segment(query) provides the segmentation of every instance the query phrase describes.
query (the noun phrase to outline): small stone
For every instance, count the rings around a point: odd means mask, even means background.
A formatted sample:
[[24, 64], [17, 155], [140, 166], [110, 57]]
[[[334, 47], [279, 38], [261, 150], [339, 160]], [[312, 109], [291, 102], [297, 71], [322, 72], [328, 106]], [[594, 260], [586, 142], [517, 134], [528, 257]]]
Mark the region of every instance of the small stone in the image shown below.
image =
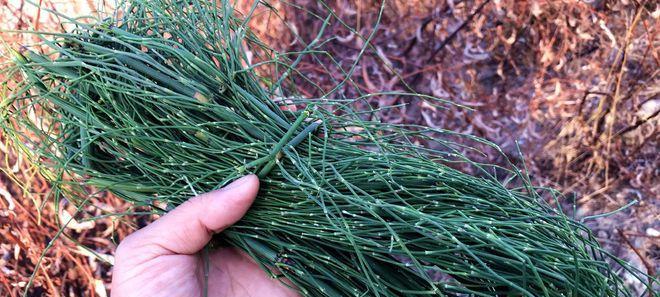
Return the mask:
[[656, 230], [658, 229], [651, 228], [647, 228], [646, 231], [646, 235], [653, 237], [660, 237], [660, 231]]

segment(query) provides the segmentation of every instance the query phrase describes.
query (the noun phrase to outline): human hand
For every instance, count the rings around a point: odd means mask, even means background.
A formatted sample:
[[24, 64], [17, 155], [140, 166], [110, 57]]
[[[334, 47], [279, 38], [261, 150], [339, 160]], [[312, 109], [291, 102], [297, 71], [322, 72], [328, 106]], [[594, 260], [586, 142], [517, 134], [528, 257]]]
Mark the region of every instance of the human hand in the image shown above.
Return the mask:
[[[236, 222], [246, 213], [258, 192], [259, 182], [256, 176], [249, 175], [235, 181], [223, 188], [191, 199], [146, 227], [133, 233], [122, 241], [116, 249], [111, 291], [113, 297], [144, 296], [185, 296], [198, 297], [203, 295], [205, 277], [204, 272], [204, 264], [200, 252], [209, 241], [213, 233], [219, 232]], [[251, 259], [247, 255], [235, 248], [224, 248], [210, 252], [209, 257], [208, 296], [274, 296], [299, 296], [295, 291], [283, 285], [276, 279], [271, 278]]]

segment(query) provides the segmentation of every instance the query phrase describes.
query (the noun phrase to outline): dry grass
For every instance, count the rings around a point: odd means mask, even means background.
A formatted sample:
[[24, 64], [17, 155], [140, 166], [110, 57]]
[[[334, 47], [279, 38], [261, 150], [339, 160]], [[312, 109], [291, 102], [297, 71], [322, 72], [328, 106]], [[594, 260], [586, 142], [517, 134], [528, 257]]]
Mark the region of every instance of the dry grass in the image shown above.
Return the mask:
[[[660, 100], [659, 66], [660, 62], [660, 8], [651, 1], [571, 1], [478, 0], [466, 1], [389, 1], [373, 44], [378, 52], [366, 54], [359, 63], [352, 79], [366, 92], [385, 90], [406, 90], [405, 86], [388, 67], [394, 68], [411, 88], [469, 106], [472, 110], [450, 107], [442, 109], [410, 99], [388, 96], [374, 97], [369, 104], [373, 107], [405, 103], [403, 107], [382, 112], [380, 116], [387, 121], [413, 123], [445, 128], [481, 136], [499, 144], [513, 159], [518, 159], [516, 140], [523, 151], [528, 169], [537, 183], [561, 189], [567, 197], [565, 208], [576, 206], [576, 216], [598, 214], [614, 210], [636, 199], [639, 204], [615, 215], [590, 222], [591, 227], [610, 250], [646, 271], [660, 270], [660, 201], [658, 139]], [[56, 207], [45, 200], [49, 186], [27, 165], [18, 161], [16, 154], [3, 147], [5, 173], [0, 180], [0, 217], [2, 238], [0, 244], [0, 295], [16, 296], [34, 269], [37, 258], [58, 229]], [[109, 281], [109, 266], [81, 252], [71, 240], [61, 239], [55, 241], [39, 269], [32, 293], [47, 292], [54, 295], [102, 295]], [[301, 49], [302, 43], [290, 31], [297, 32], [305, 42], [313, 39], [322, 22], [274, 0], [280, 18], [262, 8], [251, 24], [266, 43], [283, 50]], [[114, 242], [108, 238], [122, 238], [137, 220], [128, 220], [120, 224], [108, 218], [80, 230], [66, 229], [65, 233], [98, 253], [111, 258]], [[364, 0], [331, 2], [335, 12], [362, 35], [370, 35], [377, 20], [378, 2]], [[335, 37], [323, 47], [347, 67], [353, 63], [364, 41], [343, 27], [335, 24], [326, 30], [325, 38]], [[24, 29], [35, 21], [36, 11], [20, 7], [20, 1], [0, 1], [0, 16], [8, 28]], [[331, 86], [331, 75], [319, 70], [316, 62], [310, 59], [302, 62], [299, 68], [323, 86]], [[98, 197], [98, 204], [112, 211], [126, 210], [129, 206], [109, 196]], [[31, 41], [25, 36], [2, 34], [3, 40], [25, 44]], [[315, 1], [294, 1], [312, 11], [323, 11]], [[41, 29], [54, 29], [57, 22], [42, 15]], [[56, 9], [92, 10], [89, 4], [75, 6], [59, 4]], [[102, 213], [101, 209], [86, 209], [77, 219]], [[20, 189], [14, 179], [30, 183], [28, 190]]]
[[[0, 270], [0, 296], [21, 296], [32, 275], [36, 275], [29, 296], [107, 296], [104, 283], [108, 280], [116, 239], [125, 237], [130, 230], [135, 228], [128, 222], [120, 222], [112, 218], [86, 221], [82, 219], [101, 215], [107, 212], [122, 212], [129, 208], [125, 202], [107, 195], [94, 198], [94, 204], [99, 208], [89, 208], [79, 211], [65, 201], [60, 201], [58, 209], [50, 199], [49, 186], [32, 167], [9, 148], [2, 144], [1, 150], [3, 158], [3, 173], [0, 177], [0, 225]], [[67, 221], [66, 227], [58, 239], [52, 241]], [[53, 245], [42, 255], [49, 244]]]

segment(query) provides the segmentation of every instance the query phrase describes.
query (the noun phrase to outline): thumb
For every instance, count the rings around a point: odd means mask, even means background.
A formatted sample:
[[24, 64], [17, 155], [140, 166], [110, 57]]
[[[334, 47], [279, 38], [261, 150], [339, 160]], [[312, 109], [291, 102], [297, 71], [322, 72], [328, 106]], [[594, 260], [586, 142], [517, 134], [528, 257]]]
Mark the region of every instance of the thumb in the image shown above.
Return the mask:
[[247, 175], [235, 181], [221, 189], [192, 198], [146, 227], [130, 235], [121, 243], [138, 249], [145, 248], [156, 249], [156, 256], [171, 254], [193, 254], [199, 251], [208, 243], [213, 233], [219, 232], [230, 226], [242, 218], [251, 205], [257, 194], [259, 186], [259, 179], [254, 175]]

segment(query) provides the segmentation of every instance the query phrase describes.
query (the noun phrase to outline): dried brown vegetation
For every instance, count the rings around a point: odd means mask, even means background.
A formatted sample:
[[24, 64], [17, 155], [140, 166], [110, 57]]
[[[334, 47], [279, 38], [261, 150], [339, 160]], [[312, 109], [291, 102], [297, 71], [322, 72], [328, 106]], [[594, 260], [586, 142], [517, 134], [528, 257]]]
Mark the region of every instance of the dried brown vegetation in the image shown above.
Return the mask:
[[[570, 210], [575, 206], [577, 217], [612, 211], [636, 199], [638, 204], [614, 215], [593, 220], [590, 225], [601, 240], [611, 251], [652, 274], [660, 270], [660, 191], [658, 146], [660, 101], [659, 67], [660, 63], [660, 7], [652, 1], [566, 1], [471, 0], [467, 1], [393, 0], [387, 2], [372, 42], [373, 48], [362, 55], [351, 78], [364, 92], [415, 89], [471, 108], [432, 106], [408, 97], [377, 96], [364, 103], [364, 109], [403, 104], [400, 108], [386, 109], [380, 112], [381, 119], [389, 122], [422, 124], [476, 135], [497, 143], [514, 159], [519, 159], [518, 146], [523, 153], [528, 170], [537, 184], [560, 189], [566, 196], [564, 207]], [[57, 221], [66, 215], [57, 213], [53, 204], [45, 201], [49, 187], [33, 169], [9, 149], [2, 147], [4, 173], [0, 180], [0, 233], [0, 295], [18, 295], [34, 270], [42, 251], [59, 229]], [[110, 266], [82, 251], [72, 240], [60, 239], [54, 242], [39, 268], [32, 293], [46, 292], [56, 295], [93, 295], [106, 293], [99, 285], [108, 284]], [[323, 34], [324, 47], [346, 70], [359, 58], [366, 37], [371, 35], [379, 19], [380, 1], [340, 0], [327, 4], [354, 32], [334, 21]], [[259, 6], [251, 25], [264, 42], [277, 49], [295, 51], [314, 39], [323, 21], [277, 0], [272, 2], [278, 13]], [[115, 244], [110, 238], [122, 238], [137, 221], [105, 218], [91, 224], [65, 229], [64, 233], [99, 254], [110, 258]], [[35, 22], [37, 11], [20, 1], [0, 1], [3, 29], [26, 29]], [[337, 68], [335, 76], [319, 69], [318, 61], [307, 58], [297, 67], [321, 86], [330, 88], [344, 76]], [[107, 211], [126, 211], [130, 206], [109, 196], [98, 197], [99, 208], [86, 210], [75, 219], [100, 215]], [[28, 36], [2, 33], [2, 39], [16, 45], [32, 42]], [[321, 12], [327, 9], [317, 1], [293, 1], [311, 12]], [[74, 9], [73, 13], [92, 11], [92, 4], [67, 7], [43, 3], [59, 10]], [[57, 29], [57, 21], [42, 15], [39, 23], [42, 29]], [[62, 209], [72, 214], [76, 210], [62, 202]], [[17, 180], [31, 186], [23, 189], [18, 186]], [[242, 5], [246, 12], [250, 3]]]

